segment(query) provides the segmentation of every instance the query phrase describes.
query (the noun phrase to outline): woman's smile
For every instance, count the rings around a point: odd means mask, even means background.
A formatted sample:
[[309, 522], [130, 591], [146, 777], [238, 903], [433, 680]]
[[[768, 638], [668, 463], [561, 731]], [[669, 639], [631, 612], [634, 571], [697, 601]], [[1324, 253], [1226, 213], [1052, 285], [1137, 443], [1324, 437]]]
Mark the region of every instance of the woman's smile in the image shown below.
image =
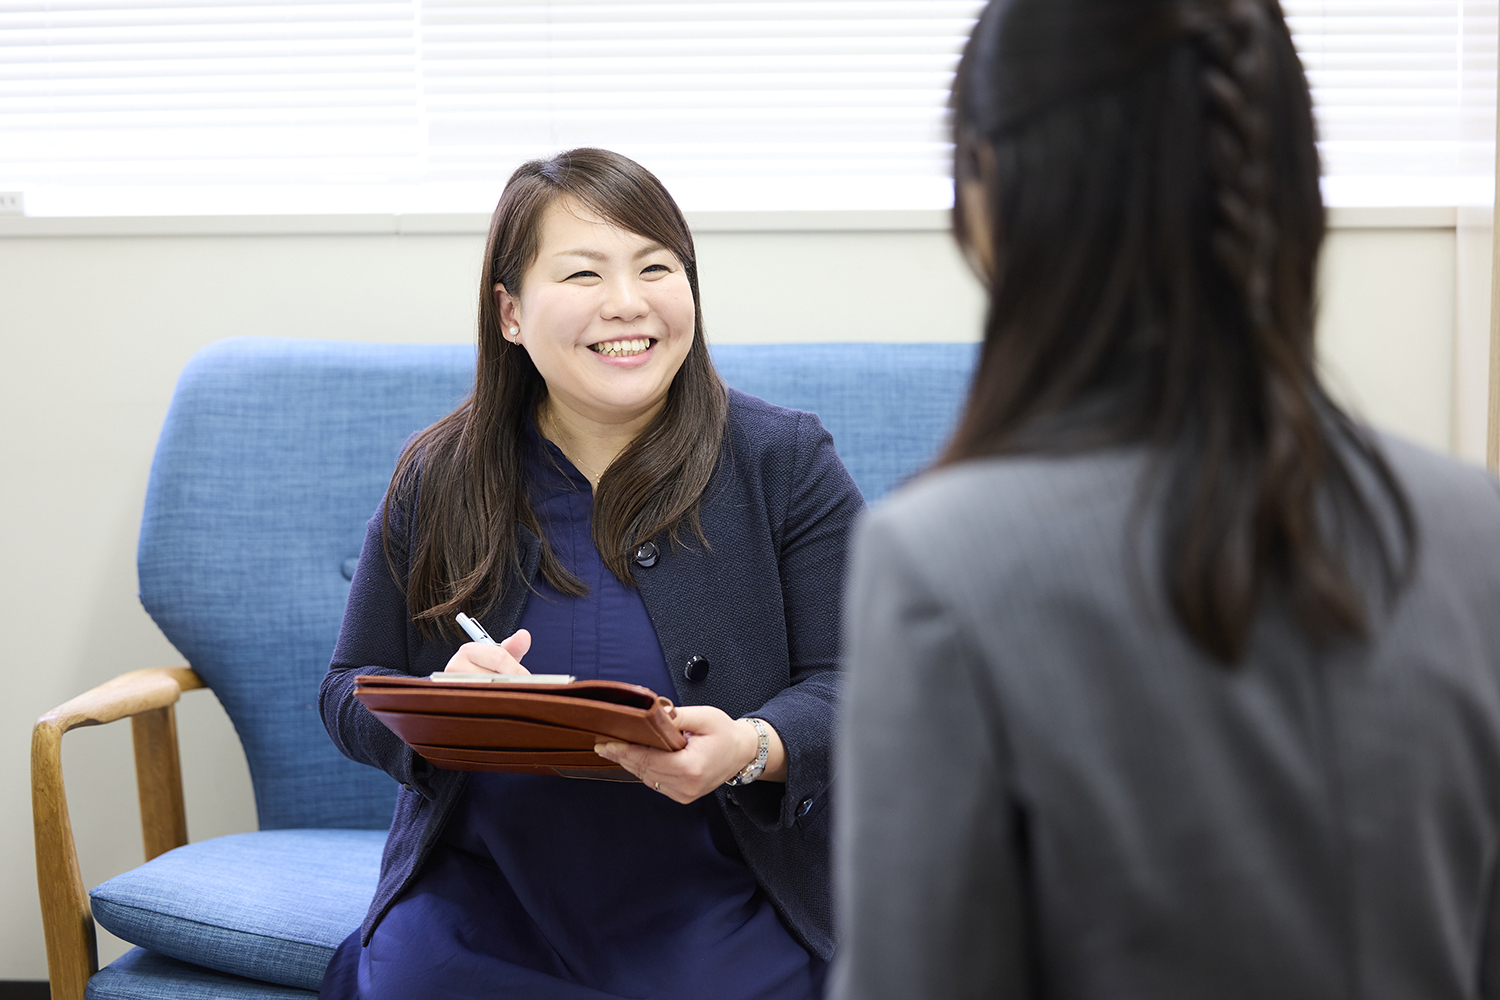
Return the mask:
[[655, 338], [645, 337], [638, 337], [603, 342], [590, 345], [589, 349], [600, 355], [613, 359], [631, 359], [644, 357], [656, 343]]

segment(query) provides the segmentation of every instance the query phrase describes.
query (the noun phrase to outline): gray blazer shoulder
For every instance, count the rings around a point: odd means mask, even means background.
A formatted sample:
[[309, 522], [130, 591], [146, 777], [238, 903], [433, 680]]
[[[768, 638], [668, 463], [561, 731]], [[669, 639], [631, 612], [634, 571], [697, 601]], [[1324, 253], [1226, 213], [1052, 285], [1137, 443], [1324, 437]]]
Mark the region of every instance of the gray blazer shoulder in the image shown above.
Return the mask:
[[[898, 491], [868, 517], [862, 531], [869, 545], [908, 553], [917, 572], [939, 591], [954, 594], [958, 604], [973, 604], [980, 591], [998, 597], [997, 589], [1018, 588], [1012, 596], [1026, 601], [1060, 593], [1114, 590], [1126, 581], [1118, 572], [1139, 570], [1154, 579], [1155, 535], [1149, 516], [1137, 523], [1135, 505], [1148, 458], [1142, 449], [1128, 448], [1102, 453], [1062, 457], [1018, 457], [967, 463], [923, 478]], [[1423, 567], [1437, 567], [1444, 576], [1463, 574], [1481, 586], [1493, 577], [1500, 555], [1500, 485], [1487, 471], [1390, 435], [1375, 434], [1379, 447], [1407, 494], [1420, 529]]]
[[1500, 997], [1500, 613], [1500, 491], [1484, 472], [1384, 436], [1379, 445], [1409, 496], [1420, 533], [1421, 554], [1414, 581], [1364, 641], [1312, 647], [1272, 599], [1258, 617], [1245, 663], [1230, 671], [1191, 645], [1165, 607], [1153, 523], [1135, 507], [1145, 451], [975, 462], [926, 477], [898, 493], [863, 523], [851, 563], [837, 832], [841, 944], [833, 996], [1307, 997]]

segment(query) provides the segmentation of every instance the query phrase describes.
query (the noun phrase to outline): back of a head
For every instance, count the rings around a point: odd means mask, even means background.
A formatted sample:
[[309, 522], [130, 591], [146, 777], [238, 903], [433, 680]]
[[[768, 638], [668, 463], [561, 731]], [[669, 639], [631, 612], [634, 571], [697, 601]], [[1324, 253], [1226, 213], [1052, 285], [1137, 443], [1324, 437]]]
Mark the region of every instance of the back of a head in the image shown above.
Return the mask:
[[1277, 0], [992, 0], [974, 31], [954, 82], [956, 235], [991, 287], [983, 353], [969, 405], [944, 462], [1026, 450], [1058, 451], [1134, 441], [1149, 442], [1160, 459], [1164, 578], [1174, 613], [1199, 646], [1226, 663], [1241, 658], [1252, 617], [1268, 586], [1284, 587], [1297, 620], [1314, 639], [1365, 632], [1368, 611], [1316, 506], [1327, 501], [1360, 545], [1373, 546], [1393, 588], [1402, 574], [1355, 479], [1372, 478], [1397, 512], [1407, 544], [1414, 536], [1404, 500], [1384, 461], [1318, 384], [1313, 350], [1314, 277], [1324, 226], [1310, 94]]

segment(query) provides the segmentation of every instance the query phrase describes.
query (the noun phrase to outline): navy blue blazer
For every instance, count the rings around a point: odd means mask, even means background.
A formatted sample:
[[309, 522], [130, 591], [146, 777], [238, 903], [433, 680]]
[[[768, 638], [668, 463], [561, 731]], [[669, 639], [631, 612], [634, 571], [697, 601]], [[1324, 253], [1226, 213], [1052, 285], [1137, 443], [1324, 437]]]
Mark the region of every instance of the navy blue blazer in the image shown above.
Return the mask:
[[[656, 564], [635, 568], [636, 581], [674, 679], [677, 704], [717, 706], [733, 718], [753, 714], [774, 725], [787, 750], [787, 783], [762, 782], [714, 793], [747, 864], [791, 931], [810, 952], [826, 960], [833, 952], [829, 852], [832, 724], [839, 683], [840, 603], [848, 537], [864, 501], [834, 450], [832, 439], [814, 414], [784, 409], [731, 389], [726, 439], [699, 513], [709, 549], [695, 541], [675, 547], [660, 538]], [[443, 669], [460, 642], [427, 640], [416, 628], [382, 550], [383, 508], [370, 520], [331, 666], [321, 685], [319, 705], [325, 726], [337, 747], [350, 758], [385, 770], [401, 784], [377, 891], [362, 928], [363, 942], [420, 869], [466, 783], [467, 773], [432, 769], [353, 698], [357, 674], [425, 675]], [[480, 620], [491, 635], [508, 636], [518, 625], [539, 563], [540, 541], [518, 526], [524, 573], [513, 573], [494, 609]], [[409, 530], [410, 511], [391, 511], [398, 538]], [[698, 659], [691, 679], [684, 668]]]

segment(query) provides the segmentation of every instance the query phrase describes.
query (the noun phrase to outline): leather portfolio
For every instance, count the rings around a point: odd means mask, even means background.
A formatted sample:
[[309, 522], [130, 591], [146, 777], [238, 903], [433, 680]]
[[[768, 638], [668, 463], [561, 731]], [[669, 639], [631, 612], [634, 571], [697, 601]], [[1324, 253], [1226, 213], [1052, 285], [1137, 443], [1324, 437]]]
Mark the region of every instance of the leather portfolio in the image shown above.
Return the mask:
[[626, 780], [637, 780], [627, 771], [593, 753], [593, 746], [602, 739], [635, 743], [670, 751], [684, 748], [687, 739], [674, 722], [676, 711], [671, 701], [645, 687], [613, 681], [589, 680], [560, 684], [508, 684], [501, 682], [437, 682], [428, 678], [363, 675], [356, 678], [355, 698], [417, 753], [437, 767], [450, 770], [493, 771]]

